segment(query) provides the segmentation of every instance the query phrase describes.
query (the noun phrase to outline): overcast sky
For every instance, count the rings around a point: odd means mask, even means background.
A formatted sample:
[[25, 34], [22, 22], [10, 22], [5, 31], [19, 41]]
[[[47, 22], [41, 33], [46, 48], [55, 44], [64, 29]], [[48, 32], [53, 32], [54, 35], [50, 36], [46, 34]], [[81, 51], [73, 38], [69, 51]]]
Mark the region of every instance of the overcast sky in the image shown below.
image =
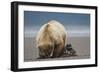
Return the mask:
[[65, 13], [51, 12], [44, 12], [30, 11], [24, 11], [24, 32], [25, 36], [32, 36], [38, 32], [42, 25], [46, 23], [51, 20], [55, 20], [59, 22], [64, 25], [66, 30], [70, 36], [81, 36], [79, 35], [83, 36], [87, 36], [88, 35], [89, 37], [90, 29], [90, 15], [88, 14], [71, 13]]

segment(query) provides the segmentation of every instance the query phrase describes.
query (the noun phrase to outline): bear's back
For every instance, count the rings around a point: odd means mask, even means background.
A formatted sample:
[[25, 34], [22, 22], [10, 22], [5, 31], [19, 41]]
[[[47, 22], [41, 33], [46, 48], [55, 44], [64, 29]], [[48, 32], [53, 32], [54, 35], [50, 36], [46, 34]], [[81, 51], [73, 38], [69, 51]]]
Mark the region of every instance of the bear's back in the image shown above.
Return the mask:
[[[39, 42], [43, 43], [41, 42], [47, 43], [50, 42], [50, 39], [53, 44], [52, 40], [53, 41], [55, 41], [57, 43], [62, 42], [60, 41], [64, 39], [62, 38], [66, 38], [66, 32], [63, 25], [58, 22], [54, 20], [50, 21], [42, 26], [39, 31], [37, 37], [36, 41], [39, 43]], [[47, 40], [47, 38], [48, 38], [48, 39]], [[44, 41], [45, 39], [45, 42]]]

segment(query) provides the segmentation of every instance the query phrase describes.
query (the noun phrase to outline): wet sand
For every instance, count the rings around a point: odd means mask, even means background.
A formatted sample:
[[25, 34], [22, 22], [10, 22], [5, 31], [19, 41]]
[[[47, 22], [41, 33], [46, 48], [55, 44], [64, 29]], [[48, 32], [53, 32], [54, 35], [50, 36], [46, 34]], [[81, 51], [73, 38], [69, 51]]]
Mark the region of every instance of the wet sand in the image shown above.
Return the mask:
[[31, 38], [33, 37], [24, 37], [24, 61], [27, 62], [36, 61], [51, 60], [63, 60], [78, 59], [85, 59], [90, 58], [90, 38], [88, 37], [68, 37], [67, 43], [69, 44], [70, 43], [75, 51], [76, 51], [77, 55], [78, 56], [66, 57], [56, 58], [50, 59], [52, 58], [46, 59], [36, 59], [39, 57], [38, 52], [38, 48], [36, 48], [36, 44], [35, 37]]

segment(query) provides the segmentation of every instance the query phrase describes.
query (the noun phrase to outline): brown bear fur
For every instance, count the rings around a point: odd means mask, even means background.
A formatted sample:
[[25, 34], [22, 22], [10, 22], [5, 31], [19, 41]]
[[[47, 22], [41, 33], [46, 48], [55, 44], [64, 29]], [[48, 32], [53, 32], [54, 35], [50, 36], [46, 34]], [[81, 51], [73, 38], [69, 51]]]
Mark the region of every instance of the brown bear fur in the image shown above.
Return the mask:
[[40, 58], [48, 58], [53, 57], [51, 58], [59, 57], [63, 54], [65, 45], [66, 36], [66, 32], [63, 26], [63, 25], [58, 22], [54, 20], [53, 20], [49, 22], [48, 23], [43, 25], [38, 33], [37, 37], [36, 38], [36, 42], [37, 46], [39, 49], [39, 54]]

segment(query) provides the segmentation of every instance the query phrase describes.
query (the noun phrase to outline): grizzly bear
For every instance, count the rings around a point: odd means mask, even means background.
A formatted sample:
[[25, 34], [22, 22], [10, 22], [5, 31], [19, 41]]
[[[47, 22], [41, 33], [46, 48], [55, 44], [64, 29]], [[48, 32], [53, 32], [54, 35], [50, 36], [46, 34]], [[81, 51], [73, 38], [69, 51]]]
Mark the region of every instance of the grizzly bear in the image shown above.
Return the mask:
[[65, 43], [66, 39], [66, 32], [64, 26], [60, 23], [54, 20], [49, 21], [47, 24], [45, 24], [40, 28], [40, 30], [37, 35], [36, 39], [36, 43], [39, 50], [39, 58], [53, 58], [60, 57], [64, 52]]

